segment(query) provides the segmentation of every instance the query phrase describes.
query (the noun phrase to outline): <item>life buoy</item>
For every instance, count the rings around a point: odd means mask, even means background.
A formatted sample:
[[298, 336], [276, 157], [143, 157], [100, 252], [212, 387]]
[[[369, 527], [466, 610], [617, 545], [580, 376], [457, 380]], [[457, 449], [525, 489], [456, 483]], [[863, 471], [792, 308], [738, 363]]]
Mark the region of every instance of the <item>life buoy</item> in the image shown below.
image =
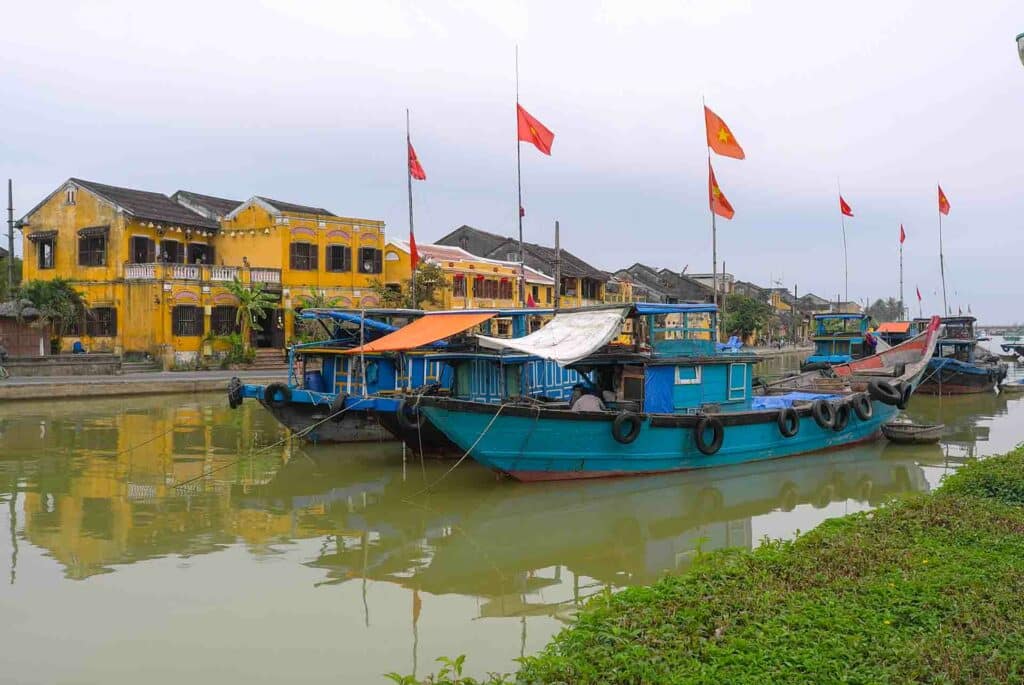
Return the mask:
[[901, 410], [906, 409], [908, 405], [914, 389], [910, 383], [903, 382], [896, 387], [900, 394], [899, 399], [895, 406]]
[[[638, 437], [643, 423], [637, 414], [630, 412], [624, 412], [617, 415], [612, 424], [611, 429], [613, 438], [618, 442], [622, 444], [628, 444], [633, 442]], [[629, 428], [627, 432], [623, 434], [623, 427], [628, 424]]]
[[812, 403], [811, 410], [812, 416], [817, 424], [824, 429], [829, 429], [833, 426], [836, 416], [836, 411], [834, 406], [828, 401], [818, 398]]
[[777, 423], [780, 434], [786, 438], [793, 437], [798, 433], [800, 425], [799, 417], [795, 409], [791, 407], [787, 407], [780, 410], [777, 419]]
[[838, 432], [846, 428], [849, 422], [851, 412], [849, 404], [845, 402], [838, 405], [835, 409], [834, 419], [832, 423], [832, 430]]
[[869, 383], [868, 390], [870, 395], [875, 399], [891, 406], [898, 404], [901, 398], [901, 391], [887, 381], [874, 379]]
[[242, 392], [242, 383], [238, 377], [232, 377], [229, 381], [227, 389], [227, 394], [230, 408], [234, 409], [241, 405], [243, 401]]
[[864, 394], [858, 394], [852, 401], [852, 405], [854, 412], [860, 420], [867, 420], [871, 418], [873, 414], [873, 406], [869, 397]]
[[[714, 416], [701, 416], [694, 428], [694, 438], [698, 449], [702, 454], [710, 456], [716, 453], [720, 448], [724, 439], [724, 429], [723, 425], [719, 419]], [[711, 443], [706, 442], [704, 436], [705, 431], [710, 428], [714, 434]]]
[[417, 430], [421, 428], [425, 420], [425, 416], [414, 407], [410, 406], [406, 398], [402, 398], [398, 403], [395, 412], [396, 416], [396, 420], [401, 428], [408, 430]]
[[282, 383], [272, 383], [264, 388], [264, 401], [271, 407], [280, 409], [290, 403], [292, 396], [291, 389], [286, 385]]

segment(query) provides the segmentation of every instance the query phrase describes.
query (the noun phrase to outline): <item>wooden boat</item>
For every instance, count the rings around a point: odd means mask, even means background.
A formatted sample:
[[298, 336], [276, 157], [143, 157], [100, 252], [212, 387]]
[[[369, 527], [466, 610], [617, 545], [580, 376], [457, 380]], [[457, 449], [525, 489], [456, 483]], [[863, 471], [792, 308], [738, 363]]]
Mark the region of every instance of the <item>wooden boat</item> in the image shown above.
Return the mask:
[[1002, 392], [1014, 394], [1019, 393], [1024, 393], [1024, 378], [1019, 378], [1011, 381], [1002, 383], [999, 387], [1000, 391]]
[[[917, 391], [925, 394], [950, 395], [991, 392], [1007, 375], [1007, 365], [996, 362], [983, 361], [978, 357], [976, 338], [973, 330], [975, 318], [970, 315], [942, 318], [942, 332], [934, 355], [930, 361], [928, 371]], [[919, 330], [928, 325], [930, 319], [914, 319], [914, 326]]]
[[814, 316], [815, 326], [815, 334], [811, 337], [815, 348], [814, 353], [805, 359], [801, 366], [802, 371], [816, 370], [835, 364], [845, 363], [861, 358], [866, 355], [865, 342], [868, 325], [868, 316], [864, 314], [838, 313], [834, 314], [818, 314]]
[[[881, 426], [906, 405], [926, 369], [938, 339], [939, 317], [919, 335], [882, 353], [827, 369], [808, 372], [754, 389], [751, 371], [758, 357], [741, 353], [716, 353], [712, 336], [716, 328], [717, 308], [704, 304], [657, 305], [637, 303], [633, 305], [572, 310], [560, 313], [540, 331], [522, 339], [481, 341], [488, 346], [553, 360], [590, 380], [574, 407], [550, 407], [530, 401], [495, 404], [445, 397], [422, 397], [421, 409], [434, 426], [483, 465], [523, 481], [580, 479], [667, 472], [735, 464], [842, 447], [878, 438]], [[634, 334], [630, 345], [609, 345], [628, 319]]]
[[945, 424], [918, 424], [902, 422], [892, 422], [882, 425], [881, 430], [885, 438], [892, 442], [904, 444], [928, 444], [936, 442], [943, 436]]

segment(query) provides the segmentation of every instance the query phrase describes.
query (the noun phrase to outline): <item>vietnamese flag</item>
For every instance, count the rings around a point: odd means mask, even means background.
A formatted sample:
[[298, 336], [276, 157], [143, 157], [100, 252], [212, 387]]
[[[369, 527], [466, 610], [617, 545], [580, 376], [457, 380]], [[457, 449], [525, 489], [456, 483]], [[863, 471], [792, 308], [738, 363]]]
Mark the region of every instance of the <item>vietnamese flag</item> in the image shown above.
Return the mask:
[[553, 133], [517, 103], [518, 137], [519, 141], [531, 143], [544, 154], [550, 155], [554, 137]]
[[948, 215], [950, 210], [950, 204], [940, 185], [938, 187], [938, 203], [939, 211], [944, 215]]
[[899, 239], [899, 243], [902, 245], [905, 241], [906, 236], [903, 225], [901, 223], [900, 228]]
[[416, 271], [419, 261], [419, 256], [414, 234], [411, 230], [410, 232], [409, 239], [410, 251], [409, 249], [410, 256], [411, 270]]
[[711, 211], [715, 214], [729, 220], [733, 218], [734, 214], [734, 210], [729, 202], [722, 192], [718, 184], [712, 167], [709, 159], [709, 200]]
[[410, 141], [407, 141], [408, 145], [408, 161], [409, 173], [412, 178], [418, 180], [426, 180], [426, 175], [424, 170], [418, 159], [417, 155]]
[[839, 204], [842, 215], [850, 217], [855, 217], [850, 206], [843, 198], [840, 194], [839, 199]]
[[724, 121], [706, 106], [704, 107], [707, 141], [709, 148], [720, 155], [737, 159], [745, 159], [745, 153]]
[[921, 302], [922, 300], [922, 296], [919, 287], [916, 287], [916, 292], [918, 301]]

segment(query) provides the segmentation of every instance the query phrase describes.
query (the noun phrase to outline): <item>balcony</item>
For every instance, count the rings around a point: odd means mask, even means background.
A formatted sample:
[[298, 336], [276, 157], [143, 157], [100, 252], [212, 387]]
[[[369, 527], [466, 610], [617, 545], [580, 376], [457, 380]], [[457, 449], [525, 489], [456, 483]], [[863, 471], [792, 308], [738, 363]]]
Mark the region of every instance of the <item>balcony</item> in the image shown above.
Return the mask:
[[227, 283], [237, 279], [244, 283], [259, 284], [269, 291], [281, 291], [281, 269], [258, 267], [243, 267], [191, 264], [141, 263], [125, 263], [123, 272], [125, 281], [164, 281], [169, 280], [199, 283]]

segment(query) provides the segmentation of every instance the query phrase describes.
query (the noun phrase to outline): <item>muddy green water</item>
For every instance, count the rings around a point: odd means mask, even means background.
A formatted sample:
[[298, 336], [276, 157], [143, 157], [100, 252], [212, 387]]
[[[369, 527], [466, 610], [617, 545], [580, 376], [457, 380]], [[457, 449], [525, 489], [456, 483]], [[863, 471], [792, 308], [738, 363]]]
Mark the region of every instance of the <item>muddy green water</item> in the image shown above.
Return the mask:
[[[232, 412], [221, 394], [0, 405], [0, 643], [3, 647], [0, 681], [23, 683], [174, 683], [383, 682], [384, 671], [428, 673], [438, 655], [470, 654], [469, 672], [514, 670], [514, 658], [540, 650], [587, 596], [684, 570], [702, 550], [756, 546], [763, 537], [790, 537], [834, 516], [870, 508], [894, 494], [928, 491], [965, 458], [1003, 452], [1024, 439], [1024, 398], [993, 394], [949, 399], [915, 396], [908, 415], [917, 420], [946, 422], [950, 436], [939, 445], [906, 448], [881, 442], [848, 450], [704, 472], [580, 483], [522, 484], [500, 480], [468, 460], [425, 496], [420, 490], [441, 477], [451, 463], [417, 461], [395, 444], [320, 447], [280, 443], [285, 434], [263, 409], [252, 403]], [[765, 363], [766, 373], [791, 361], [783, 358]]]

